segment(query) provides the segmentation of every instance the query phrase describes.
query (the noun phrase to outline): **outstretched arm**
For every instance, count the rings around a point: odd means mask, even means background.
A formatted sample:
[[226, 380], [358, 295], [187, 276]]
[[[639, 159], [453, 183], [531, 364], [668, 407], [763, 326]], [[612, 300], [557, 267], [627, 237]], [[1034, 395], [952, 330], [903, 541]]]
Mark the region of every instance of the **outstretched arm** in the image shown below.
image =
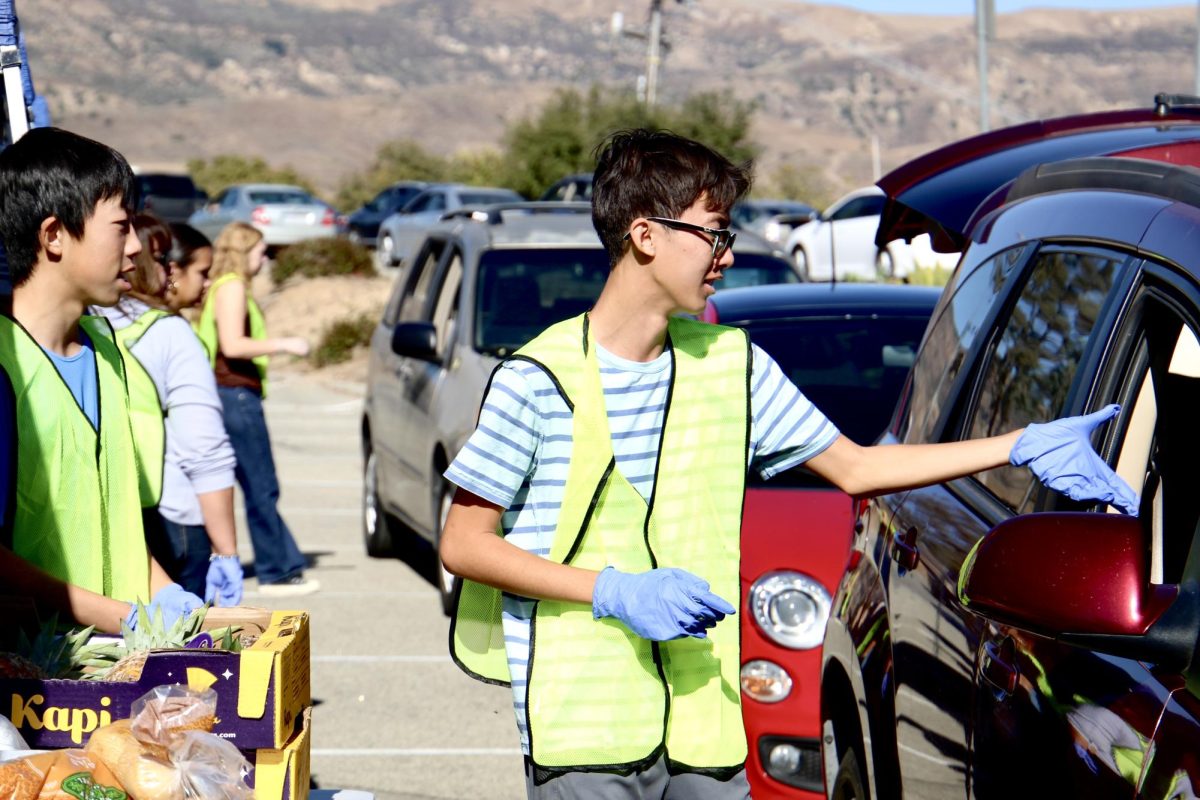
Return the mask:
[[61, 618], [68, 618], [82, 625], [94, 625], [97, 630], [107, 633], [119, 633], [121, 624], [132, 608], [129, 603], [109, 598], [63, 581], [47, 573], [4, 547], [0, 547], [0, 584], [16, 595], [31, 597], [40, 608], [58, 612]]

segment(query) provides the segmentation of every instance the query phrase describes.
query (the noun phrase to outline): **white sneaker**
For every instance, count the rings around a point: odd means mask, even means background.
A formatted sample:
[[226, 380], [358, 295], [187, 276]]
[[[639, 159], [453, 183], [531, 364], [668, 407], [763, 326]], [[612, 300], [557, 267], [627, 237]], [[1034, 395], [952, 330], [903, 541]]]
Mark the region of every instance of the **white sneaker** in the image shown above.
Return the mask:
[[296, 575], [282, 581], [262, 584], [259, 585], [259, 592], [265, 596], [297, 596], [311, 594], [320, 590], [320, 584], [318, 580], [304, 577], [303, 575]]

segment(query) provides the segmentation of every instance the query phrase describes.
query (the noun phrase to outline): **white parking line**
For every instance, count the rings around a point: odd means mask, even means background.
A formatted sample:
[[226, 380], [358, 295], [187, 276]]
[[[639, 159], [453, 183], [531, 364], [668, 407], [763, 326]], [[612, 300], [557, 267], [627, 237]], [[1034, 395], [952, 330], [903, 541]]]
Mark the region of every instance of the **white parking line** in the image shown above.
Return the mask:
[[444, 655], [336, 655], [332, 656], [311, 656], [310, 660], [315, 663], [443, 663], [451, 663], [451, 659]]
[[508, 757], [521, 755], [521, 750], [516, 748], [313, 748], [310, 756], [319, 757], [416, 757], [467, 756], [503, 756]]

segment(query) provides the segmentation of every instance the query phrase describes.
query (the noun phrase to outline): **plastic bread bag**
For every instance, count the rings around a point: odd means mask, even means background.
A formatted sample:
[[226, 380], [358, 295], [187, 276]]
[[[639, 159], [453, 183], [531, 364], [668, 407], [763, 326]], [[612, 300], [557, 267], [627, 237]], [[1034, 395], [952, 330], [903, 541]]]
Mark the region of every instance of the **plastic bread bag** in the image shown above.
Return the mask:
[[26, 751], [30, 749], [17, 729], [7, 717], [0, 715], [0, 758], [4, 758], [3, 754], [7, 751]]
[[106, 763], [134, 800], [252, 800], [253, 795], [241, 778], [251, 768], [235, 747], [210, 732], [215, 723], [216, 693], [210, 689], [199, 692], [180, 686], [158, 686], [131, 704], [132, 719], [119, 721], [93, 732], [87, 748]]

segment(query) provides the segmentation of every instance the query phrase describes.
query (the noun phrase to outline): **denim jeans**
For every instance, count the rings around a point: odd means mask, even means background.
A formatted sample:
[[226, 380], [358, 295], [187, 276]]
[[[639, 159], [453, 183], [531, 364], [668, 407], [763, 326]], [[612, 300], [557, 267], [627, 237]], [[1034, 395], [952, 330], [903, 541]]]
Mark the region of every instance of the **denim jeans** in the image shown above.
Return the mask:
[[211, 550], [211, 543], [204, 526], [177, 524], [161, 516], [156, 509], [143, 509], [143, 518], [147, 541], [151, 553], [171, 578], [185, 589], [203, 599], [205, 593], [207, 572]]
[[247, 521], [255, 558], [255, 571], [260, 584], [278, 582], [303, 573], [306, 561], [277, 508], [280, 493], [261, 398], [250, 389], [217, 386], [223, 409], [225, 426], [236, 456], [235, 474], [243, 494]]

